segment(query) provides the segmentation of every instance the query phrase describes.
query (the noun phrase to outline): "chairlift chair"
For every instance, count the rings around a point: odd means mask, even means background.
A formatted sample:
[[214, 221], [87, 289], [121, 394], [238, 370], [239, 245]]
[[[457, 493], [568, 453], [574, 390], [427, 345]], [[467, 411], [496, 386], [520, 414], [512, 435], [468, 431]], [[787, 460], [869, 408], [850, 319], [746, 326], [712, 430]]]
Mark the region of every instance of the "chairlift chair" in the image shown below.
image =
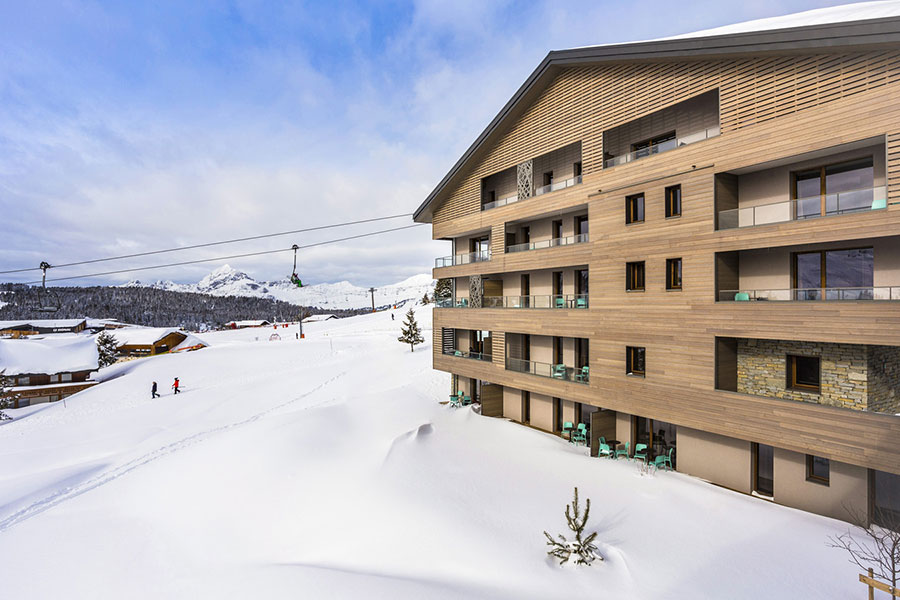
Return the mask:
[[294, 254], [294, 258], [293, 271], [290, 277], [290, 282], [300, 288], [304, 287], [303, 286], [302, 282], [297, 273], [297, 251], [299, 250], [299, 246], [295, 243], [292, 247]]
[[42, 272], [42, 284], [38, 291], [36, 304], [32, 307], [35, 312], [46, 313], [56, 313], [60, 308], [60, 302], [58, 294], [52, 290], [48, 290], [46, 286], [46, 274], [51, 265], [43, 260], [40, 265]]

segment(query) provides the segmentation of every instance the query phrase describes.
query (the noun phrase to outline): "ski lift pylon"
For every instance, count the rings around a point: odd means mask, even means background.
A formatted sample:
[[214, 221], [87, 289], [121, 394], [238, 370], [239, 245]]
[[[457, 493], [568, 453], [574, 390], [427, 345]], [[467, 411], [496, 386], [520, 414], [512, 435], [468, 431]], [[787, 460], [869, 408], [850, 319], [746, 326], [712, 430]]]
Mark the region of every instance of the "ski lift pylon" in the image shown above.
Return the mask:
[[292, 247], [294, 254], [294, 260], [293, 269], [292, 273], [290, 277], [290, 282], [300, 288], [304, 287], [303, 286], [302, 282], [297, 273], [297, 254], [299, 247], [296, 243]]
[[37, 312], [50, 313], [57, 312], [60, 307], [59, 295], [54, 291], [46, 289], [46, 278], [47, 270], [53, 267], [48, 262], [42, 261], [39, 266], [42, 271], [42, 284], [40, 289], [39, 287], [37, 302], [33, 309]]

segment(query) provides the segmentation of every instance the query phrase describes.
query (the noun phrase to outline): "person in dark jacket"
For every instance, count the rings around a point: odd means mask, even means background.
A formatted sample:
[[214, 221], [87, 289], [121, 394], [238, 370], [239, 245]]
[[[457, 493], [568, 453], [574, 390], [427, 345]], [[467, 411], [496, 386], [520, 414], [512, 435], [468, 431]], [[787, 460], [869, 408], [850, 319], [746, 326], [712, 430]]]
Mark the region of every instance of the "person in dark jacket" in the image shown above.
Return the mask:
[[176, 377], [172, 386], [173, 390], [174, 390], [174, 394], [178, 394], [179, 392], [179, 378]]
[[151, 391], [152, 395], [152, 399], [156, 398], [161, 396], [157, 393], [157, 382], [153, 381], [152, 384]]

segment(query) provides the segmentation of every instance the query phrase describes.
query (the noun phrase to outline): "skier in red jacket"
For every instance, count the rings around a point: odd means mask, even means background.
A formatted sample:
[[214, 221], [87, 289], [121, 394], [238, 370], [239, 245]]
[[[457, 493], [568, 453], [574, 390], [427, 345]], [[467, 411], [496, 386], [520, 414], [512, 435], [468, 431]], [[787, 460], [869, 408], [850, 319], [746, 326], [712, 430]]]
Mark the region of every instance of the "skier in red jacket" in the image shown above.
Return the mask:
[[172, 387], [174, 391], [174, 395], [179, 393], [179, 378], [175, 377]]

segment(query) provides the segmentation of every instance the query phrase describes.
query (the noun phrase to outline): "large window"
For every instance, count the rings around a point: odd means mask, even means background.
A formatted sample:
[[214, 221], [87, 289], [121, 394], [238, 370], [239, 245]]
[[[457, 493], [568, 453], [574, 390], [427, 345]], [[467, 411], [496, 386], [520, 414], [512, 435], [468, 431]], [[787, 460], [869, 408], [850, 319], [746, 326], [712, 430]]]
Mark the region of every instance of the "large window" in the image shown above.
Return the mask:
[[641, 262], [632, 262], [626, 263], [626, 291], [644, 291], [645, 287], [645, 264], [642, 260]]
[[752, 443], [753, 473], [753, 484], [752, 489], [760, 495], [770, 497], [774, 497], [774, 448], [768, 445]]
[[682, 211], [681, 194], [681, 185], [676, 185], [665, 188], [665, 217], [668, 218], [681, 216]]
[[640, 158], [656, 152], [655, 147], [665, 143], [674, 141], [676, 137], [676, 131], [672, 131], [667, 133], [653, 137], [653, 138], [632, 144], [632, 150], [635, 154], [635, 158]]
[[829, 459], [811, 455], [806, 455], [806, 469], [807, 473], [806, 478], [809, 481], [825, 485], [829, 485], [830, 479], [830, 463]]
[[666, 261], [666, 289], [671, 290], [682, 290], [682, 258], [673, 258]]
[[805, 252], [793, 254], [792, 276], [797, 300], [860, 300], [871, 299], [873, 295], [874, 273], [874, 248], [853, 248], [848, 249]]
[[632, 376], [645, 377], [645, 347], [626, 347], [626, 374]]
[[874, 511], [871, 521], [882, 526], [895, 526], [900, 520], [900, 475], [875, 470], [873, 478], [874, 492]]
[[787, 388], [808, 392], [819, 393], [820, 389], [820, 361], [819, 357], [813, 357], [793, 355], [787, 355]]
[[869, 158], [820, 167], [794, 173], [794, 197], [796, 201], [796, 218], [801, 219], [871, 209], [873, 198], [874, 177], [873, 158]]
[[587, 214], [582, 216], [578, 216], [574, 218], [575, 234], [576, 235], [588, 234], [589, 232], [588, 218]]
[[626, 218], [626, 224], [630, 224], [642, 222], [644, 221], [644, 193], [628, 196], [625, 198]]

